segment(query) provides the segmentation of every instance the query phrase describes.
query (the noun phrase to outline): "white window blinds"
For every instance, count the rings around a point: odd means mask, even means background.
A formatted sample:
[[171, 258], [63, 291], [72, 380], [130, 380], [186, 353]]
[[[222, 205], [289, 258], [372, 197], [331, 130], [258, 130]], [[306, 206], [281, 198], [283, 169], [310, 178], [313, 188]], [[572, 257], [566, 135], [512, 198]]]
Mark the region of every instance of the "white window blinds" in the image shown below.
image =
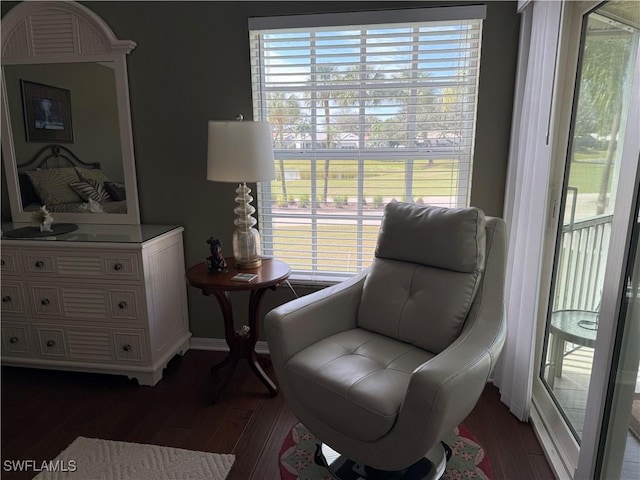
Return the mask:
[[[356, 273], [371, 263], [383, 207], [392, 199], [447, 206], [468, 206], [474, 138], [483, 7], [453, 7], [403, 11], [260, 18], [250, 20], [251, 59], [254, 119], [271, 123], [277, 175], [276, 181], [258, 185], [259, 224], [265, 254], [277, 256], [290, 264], [295, 278], [314, 280], [337, 280]], [[361, 24], [362, 18], [375, 23]]]

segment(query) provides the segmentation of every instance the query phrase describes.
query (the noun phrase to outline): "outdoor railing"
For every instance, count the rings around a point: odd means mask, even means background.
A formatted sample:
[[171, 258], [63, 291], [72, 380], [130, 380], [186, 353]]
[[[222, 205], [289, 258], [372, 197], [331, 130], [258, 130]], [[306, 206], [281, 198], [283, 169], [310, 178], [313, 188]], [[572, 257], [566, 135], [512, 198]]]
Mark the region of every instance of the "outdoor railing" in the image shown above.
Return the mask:
[[559, 270], [556, 276], [557, 286], [555, 290], [554, 310], [571, 309], [598, 311], [603, 286], [604, 276], [611, 231], [612, 215], [604, 215], [576, 222], [572, 222], [562, 227]]

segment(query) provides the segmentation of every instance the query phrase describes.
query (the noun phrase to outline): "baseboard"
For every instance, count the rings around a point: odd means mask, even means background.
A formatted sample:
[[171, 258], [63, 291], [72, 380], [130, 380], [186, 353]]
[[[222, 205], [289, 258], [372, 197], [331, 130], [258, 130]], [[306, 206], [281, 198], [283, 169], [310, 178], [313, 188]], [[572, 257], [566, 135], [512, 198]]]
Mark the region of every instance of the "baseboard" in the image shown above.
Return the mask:
[[[190, 342], [190, 348], [196, 350], [225, 351], [229, 350], [227, 343], [224, 339], [200, 337], [191, 337]], [[257, 353], [264, 354], [269, 354], [268, 345], [266, 341], [258, 341], [255, 349]]]

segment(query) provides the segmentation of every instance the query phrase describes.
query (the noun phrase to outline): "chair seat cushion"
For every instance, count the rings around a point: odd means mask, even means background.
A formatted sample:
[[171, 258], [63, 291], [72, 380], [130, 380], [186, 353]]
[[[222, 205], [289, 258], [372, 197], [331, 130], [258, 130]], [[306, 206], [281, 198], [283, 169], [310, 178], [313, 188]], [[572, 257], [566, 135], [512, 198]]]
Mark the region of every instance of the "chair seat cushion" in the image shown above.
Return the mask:
[[363, 441], [373, 441], [383, 436], [392, 428], [404, 397], [412, 373], [416, 367], [433, 358], [433, 354], [412, 345], [361, 328], [357, 328], [330, 336], [308, 347], [291, 358], [286, 365], [299, 401], [315, 414], [318, 418], [350, 437]]

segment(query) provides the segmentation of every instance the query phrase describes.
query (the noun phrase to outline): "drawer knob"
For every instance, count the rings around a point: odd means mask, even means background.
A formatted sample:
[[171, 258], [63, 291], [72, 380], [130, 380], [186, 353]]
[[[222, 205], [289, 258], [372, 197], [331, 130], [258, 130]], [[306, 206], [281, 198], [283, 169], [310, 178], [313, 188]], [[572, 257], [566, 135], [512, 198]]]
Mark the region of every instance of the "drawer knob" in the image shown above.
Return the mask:
[[18, 337], [14, 336], [12, 336], [9, 341], [12, 344], [14, 344], [18, 343], [19, 340]]
[[125, 309], [129, 306], [128, 305], [126, 301], [121, 301], [118, 303], [118, 307], [121, 309]]
[[41, 304], [44, 306], [46, 306], [50, 304], [50, 300], [46, 298], [45, 298], [41, 300]]
[[45, 264], [44, 263], [42, 260], [39, 260], [35, 262], [35, 267], [38, 268], [43, 268]]
[[5, 260], [4, 259], [0, 259], [0, 266], [5, 266], [6, 264]]
[[4, 303], [11, 302], [12, 299], [11, 296], [7, 295], [2, 297], [2, 302]]
[[55, 346], [56, 342], [53, 340], [48, 340], [46, 343], [46, 344], [48, 347], [52, 347]]
[[122, 349], [124, 350], [122, 351], [129, 352], [131, 349], [131, 345], [129, 344], [125, 344], [126, 345], [123, 345]]
[[116, 271], [119, 271], [123, 269], [123, 264], [118, 262], [113, 265], [113, 269]]

